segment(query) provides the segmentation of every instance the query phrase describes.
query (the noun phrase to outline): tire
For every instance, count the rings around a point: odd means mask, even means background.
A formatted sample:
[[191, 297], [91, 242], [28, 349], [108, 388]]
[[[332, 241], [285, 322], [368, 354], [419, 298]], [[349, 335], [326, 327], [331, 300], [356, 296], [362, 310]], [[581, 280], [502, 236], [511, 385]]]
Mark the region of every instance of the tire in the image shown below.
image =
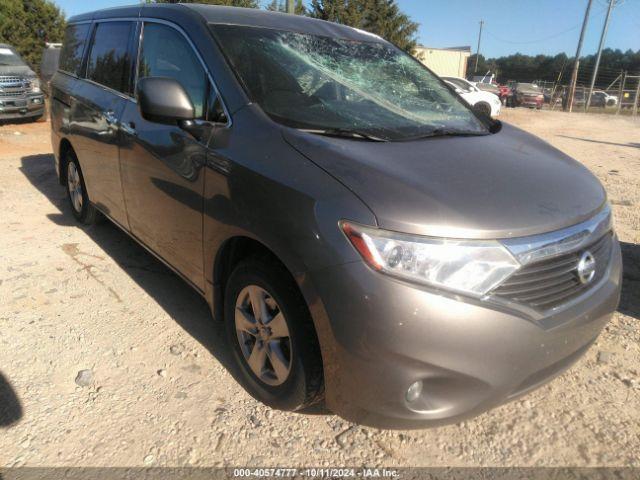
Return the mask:
[[481, 102], [474, 105], [474, 110], [478, 113], [482, 115], [485, 115], [489, 117], [491, 116], [491, 109], [490, 105], [484, 102]]
[[[229, 276], [225, 291], [225, 327], [228, 344], [232, 346], [233, 358], [239, 372], [238, 379], [245, 389], [256, 399], [273, 408], [286, 411], [298, 411], [320, 402], [324, 395], [323, 367], [317, 335], [306, 304], [293, 279], [285, 269], [277, 263], [256, 258], [251, 258], [240, 263]], [[252, 316], [254, 310], [252, 298], [261, 298], [259, 310], [270, 322]], [[284, 337], [283, 322], [286, 326], [288, 337]], [[256, 373], [255, 365], [260, 365], [260, 374]], [[250, 360], [254, 356], [254, 369], [250, 365]], [[261, 356], [258, 352], [265, 351]]]
[[86, 225], [90, 225], [96, 222], [98, 212], [89, 199], [82, 172], [77, 158], [74, 151], [70, 150], [66, 153], [64, 162], [65, 174], [65, 180], [67, 195], [72, 212], [75, 218], [81, 223]]

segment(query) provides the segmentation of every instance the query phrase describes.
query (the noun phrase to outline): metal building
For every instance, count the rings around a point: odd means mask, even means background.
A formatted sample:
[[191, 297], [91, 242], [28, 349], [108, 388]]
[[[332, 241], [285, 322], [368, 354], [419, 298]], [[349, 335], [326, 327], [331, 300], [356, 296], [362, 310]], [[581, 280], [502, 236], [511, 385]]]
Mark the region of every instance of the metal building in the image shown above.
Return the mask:
[[418, 59], [439, 76], [457, 77], [466, 78], [467, 70], [467, 61], [471, 54], [471, 47], [434, 48], [419, 45], [416, 49], [415, 55]]

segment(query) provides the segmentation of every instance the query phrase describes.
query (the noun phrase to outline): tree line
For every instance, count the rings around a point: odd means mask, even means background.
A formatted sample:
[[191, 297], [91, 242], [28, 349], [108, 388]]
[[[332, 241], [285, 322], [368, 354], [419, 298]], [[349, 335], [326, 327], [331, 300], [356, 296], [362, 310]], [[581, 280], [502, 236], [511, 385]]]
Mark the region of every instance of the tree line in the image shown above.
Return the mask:
[[59, 8], [52, 2], [48, 0], [0, 0], [0, 43], [5, 43], [14, 47], [28, 63], [34, 66], [39, 65], [42, 53], [46, 42], [61, 42], [63, 37], [65, 25], [65, 17]]
[[[506, 82], [510, 80], [529, 82], [536, 80], [554, 82], [559, 80], [561, 84], [569, 84], [574, 60], [563, 53], [554, 56], [542, 55], [531, 56], [518, 53], [512, 55], [487, 59], [483, 55], [479, 55], [477, 75], [483, 75], [490, 72], [498, 76], [498, 82]], [[640, 74], [640, 51], [613, 49], [603, 49], [596, 86], [604, 88], [613, 83], [622, 71], [626, 71], [632, 74]], [[595, 66], [596, 55], [581, 56], [578, 84], [588, 84]], [[476, 55], [474, 54], [468, 60], [468, 74], [473, 75], [475, 71], [475, 63]]]
[[[396, 0], [313, 0], [307, 9], [303, 0], [295, 0], [295, 6], [297, 14], [340, 23], [363, 29], [379, 35], [409, 52], [413, 51], [417, 43], [418, 24], [414, 22], [400, 10]], [[6, 43], [14, 46], [24, 59], [34, 67], [39, 65], [46, 42], [62, 42], [65, 25], [65, 14], [50, 0], [0, 0], [0, 43]], [[260, 8], [259, 0], [196, 0], [201, 3], [251, 8]], [[266, 8], [273, 11], [286, 11], [285, 0], [272, 0]], [[178, 3], [178, 0], [142, 0], [147, 3]], [[182, 0], [182, 3], [197, 3], [194, 0]]]
[[[362, 29], [378, 35], [395, 44], [400, 48], [408, 52], [413, 52], [417, 44], [417, 33], [419, 24], [411, 20], [409, 16], [402, 12], [396, 0], [312, 0], [308, 9], [302, 0], [295, 0], [295, 13], [301, 15], [307, 15], [311, 17], [343, 24]], [[158, 3], [204, 3], [218, 5], [225, 5], [255, 8], [259, 8], [259, 1], [253, 0], [154, 0]], [[286, 0], [272, 0], [266, 9], [274, 11], [286, 11]]]
[[[301, 0], [295, 0], [296, 13], [351, 26], [372, 32], [390, 41], [407, 52], [413, 52], [417, 44], [417, 34], [419, 25], [400, 9], [396, 0], [313, 0], [306, 4]], [[65, 24], [65, 14], [50, 0], [0, 0], [0, 43], [7, 43], [14, 46], [33, 67], [39, 65], [45, 42], [62, 42]], [[496, 73], [500, 81], [504, 82], [508, 80], [529, 81], [539, 80], [569, 82], [573, 60], [563, 53], [555, 56], [540, 55], [532, 56], [517, 53], [513, 55], [487, 59], [481, 54], [479, 58], [477, 74]], [[640, 74], [640, 52], [605, 49], [602, 56], [598, 85], [605, 88], [623, 70]], [[259, 0], [180, 0], [184, 3], [202, 3], [251, 8], [260, 8]], [[595, 63], [595, 55], [582, 57], [579, 83], [587, 83]], [[286, 0], [271, 0], [266, 9], [274, 11], [286, 11]], [[469, 58], [468, 69], [469, 76], [475, 72], [475, 54]], [[178, 3], [178, 0], [141, 0], [148, 3]]]

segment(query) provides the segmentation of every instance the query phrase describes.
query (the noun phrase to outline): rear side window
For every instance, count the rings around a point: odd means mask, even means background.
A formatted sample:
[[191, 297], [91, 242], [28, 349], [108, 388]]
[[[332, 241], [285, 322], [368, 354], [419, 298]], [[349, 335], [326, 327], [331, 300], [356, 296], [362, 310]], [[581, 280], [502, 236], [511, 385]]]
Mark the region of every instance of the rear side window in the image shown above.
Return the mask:
[[174, 29], [165, 25], [152, 23], [145, 23], [144, 28], [142, 46], [140, 56], [138, 77], [167, 77], [172, 78], [180, 82], [190, 97], [195, 109], [197, 118], [204, 118], [205, 108], [208, 92], [208, 79], [205, 71], [189, 42], [178, 32]]
[[64, 44], [60, 56], [59, 70], [75, 75], [79, 75], [82, 62], [85, 45], [90, 26], [89, 24], [82, 24], [78, 25], [72, 25], [68, 26], [65, 32]]
[[132, 59], [130, 53], [130, 44], [134, 27], [134, 22], [107, 22], [98, 24], [95, 30], [93, 42], [87, 65], [87, 78], [95, 82], [122, 93], [129, 94], [132, 65]]

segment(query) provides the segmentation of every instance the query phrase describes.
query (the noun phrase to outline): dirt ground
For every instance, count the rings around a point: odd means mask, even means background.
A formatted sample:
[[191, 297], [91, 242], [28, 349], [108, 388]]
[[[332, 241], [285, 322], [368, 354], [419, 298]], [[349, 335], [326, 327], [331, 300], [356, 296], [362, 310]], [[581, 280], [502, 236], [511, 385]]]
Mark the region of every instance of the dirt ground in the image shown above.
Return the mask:
[[625, 260], [624, 294], [620, 309], [595, 345], [577, 365], [561, 377], [523, 399], [457, 425], [428, 430], [403, 432], [376, 430], [353, 425], [331, 414], [304, 415], [272, 411], [252, 399], [232, 378], [221, 329], [212, 322], [205, 302], [177, 277], [109, 223], [81, 229], [72, 218], [63, 189], [56, 182], [47, 123], [0, 126], [0, 415], [0, 466], [344, 466], [640, 466], [640, 158], [640, 121], [609, 116], [507, 109], [502, 118], [540, 136], [588, 166], [606, 186], [614, 209]]

